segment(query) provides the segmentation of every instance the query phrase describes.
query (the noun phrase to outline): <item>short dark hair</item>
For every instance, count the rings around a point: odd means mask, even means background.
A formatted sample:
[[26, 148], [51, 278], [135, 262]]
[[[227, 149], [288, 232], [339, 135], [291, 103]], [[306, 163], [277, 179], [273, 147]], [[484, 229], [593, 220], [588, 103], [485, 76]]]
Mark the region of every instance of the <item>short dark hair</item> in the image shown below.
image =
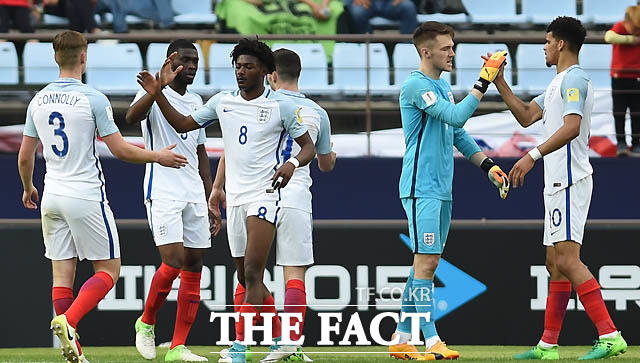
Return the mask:
[[426, 41], [435, 39], [439, 35], [450, 35], [452, 39], [456, 36], [453, 28], [449, 25], [434, 21], [429, 21], [421, 24], [417, 27], [413, 35], [413, 43], [418, 51], [419, 45]]
[[300, 75], [301, 71], [301, 63], [300, 58], [295, 52], [288, 49], [282, 49], [274, 50], [273, 54], [275, 67], [279, 77], [288, 82], [297, 81]]
[[179, 39], [172, 41], [169, 45], [167, 51], [167, 57], [173, 53], [178, 51], [181, 49], [192, 49], [197, 51], [196, 47], [194, 45], [192, 42], [186, 39]]
[[273, 54], [270, 48], [263, 42], [256, 39], [252, 40], [244, 38], [235, 46], [231, 54], [233, 64], [235, 64], [241, 55], [248, 55], [256, 57], [266, 68], [267, 72], [271, 73], [275, 70], [275, 66]]
[[553, 37], [559, 40], [567, 41], [569, 50], [576, 53], [580, 51], [581, 47], [584, 42], [586, 35], [586, 31], [580, 20], [572, 17], [564, 16], [560, 16], [553, 20], [547, 27], [546, 31], [552, 33]]

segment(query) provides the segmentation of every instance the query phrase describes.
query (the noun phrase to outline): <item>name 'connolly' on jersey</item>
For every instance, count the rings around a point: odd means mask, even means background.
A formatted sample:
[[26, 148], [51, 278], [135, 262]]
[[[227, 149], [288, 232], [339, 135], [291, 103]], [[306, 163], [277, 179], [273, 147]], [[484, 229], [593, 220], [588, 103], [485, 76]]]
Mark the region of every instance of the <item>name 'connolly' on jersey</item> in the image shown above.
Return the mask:
[[296, 116], [296, 106], [284, 97], [266, 88], [264, 93], [256, 99], [247, 101], [241, 97], [239, 91], [231, 92], [223, 91], [210, 98], [205, 105], [190, 116], [204, 128], [216, 120], [220, 122], [226, 159], [225, 170], [227, 205], [235, 206], [266, 199], [278, 200], [278, 193], [266, 193], [271, 187], [271, 180], [280, 161], [280, 146], [287, 133], [294, 138], [302, 136], [307, 130], [300, 118]]

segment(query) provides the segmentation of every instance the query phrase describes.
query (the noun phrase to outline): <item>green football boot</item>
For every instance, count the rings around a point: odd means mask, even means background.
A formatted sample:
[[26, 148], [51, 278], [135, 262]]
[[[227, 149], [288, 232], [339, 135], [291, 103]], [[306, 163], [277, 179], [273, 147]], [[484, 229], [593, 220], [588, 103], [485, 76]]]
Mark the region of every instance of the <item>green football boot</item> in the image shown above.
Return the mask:
[[558, 346], [554, 346], [548, 349], [544, 348], [539, 344], [530, 350], [513, 356], [514, 359], [519, 360], [559, 360]]
[[627, 348], [627, 344], [619, 331], [615, 338], [602, 338], [595, 341], [593, 346], [590, 352], [583, 356], [577, 360], [583, 360], [602, 359], [612, 357], [625, 353]]

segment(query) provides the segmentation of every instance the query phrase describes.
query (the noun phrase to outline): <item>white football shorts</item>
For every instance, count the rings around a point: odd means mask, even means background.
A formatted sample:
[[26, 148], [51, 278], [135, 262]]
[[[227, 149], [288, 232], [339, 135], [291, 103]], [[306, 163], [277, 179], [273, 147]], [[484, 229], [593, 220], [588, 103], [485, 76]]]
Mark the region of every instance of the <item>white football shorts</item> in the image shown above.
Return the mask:
[[279, 211], [281, 211], [277, 200], [262, 200], [264, 201], [252, 202], [236, 206], [229, 206], [227, 209], [227, 229], [228, 241], [232, 257], [244, 257], [247, 243], [247, 232], [246, 225], [247, 217], [252, 216], [256, 216], [276, 225], [278, 220]]
[[45, 257], [54, 260], [64, 260], [76, 257], [80, 260], [87, 259], [92, 261], [120, 258], [119, 238], [113, 214], [107, 201], [101, 202], [45, 193], [42, 198], [41, 209], [41, 216], [43, 236], [45, 247]]
[[283, 266], [307, 266], [313, 264], [313, 250], [312, 233], [313, 227], [312, 214], [303, 210], [295, 208], [282, 208], [279, 213], [276, 228], [276, 264]]
[[560, 190], [550, 195], [544, 194], [545, 215], [544, 228], [544, 238], [543, 245], [552, 247], [554, 243], [564, 241], [573, 241], [582, 244], [583, 236], [592, 194], [593, 184], [592, 177], [588, 176], [578, 181], [569, 187]]
[[189, 248], [211, 248], [211, 235], [209, 229], [209, 225], [208, 208], [206, 203], [196, 203], [172, 200], [156, 199], [151, 200], [145, 200], [148, 220], [156, 246], [160, 246], [173, 243], [183, 243], [183, 246]]

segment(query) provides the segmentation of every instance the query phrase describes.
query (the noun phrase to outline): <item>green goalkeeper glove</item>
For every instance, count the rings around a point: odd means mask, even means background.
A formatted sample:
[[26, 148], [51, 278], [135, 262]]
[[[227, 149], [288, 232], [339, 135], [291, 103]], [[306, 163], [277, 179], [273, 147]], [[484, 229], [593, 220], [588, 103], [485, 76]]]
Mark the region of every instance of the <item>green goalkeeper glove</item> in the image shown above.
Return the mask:
[[503, 200], [506, 198], [509, 191], [509, 180], [507, 174], [503, 172], [499, 166], [491, 159], [487, 157], [482, 162], [480, 166], [487, 174], [490, 181], [498, 188], [500, 196]]
[[480, 72], [480, 76], [478, 80], [473, 87], [483, 93], [487, 91], [489, 84], [494, 81], [498, 74], [501, 66], [506, 63], [506, 59], [507, 51], [498, 51], [486, 60]]

